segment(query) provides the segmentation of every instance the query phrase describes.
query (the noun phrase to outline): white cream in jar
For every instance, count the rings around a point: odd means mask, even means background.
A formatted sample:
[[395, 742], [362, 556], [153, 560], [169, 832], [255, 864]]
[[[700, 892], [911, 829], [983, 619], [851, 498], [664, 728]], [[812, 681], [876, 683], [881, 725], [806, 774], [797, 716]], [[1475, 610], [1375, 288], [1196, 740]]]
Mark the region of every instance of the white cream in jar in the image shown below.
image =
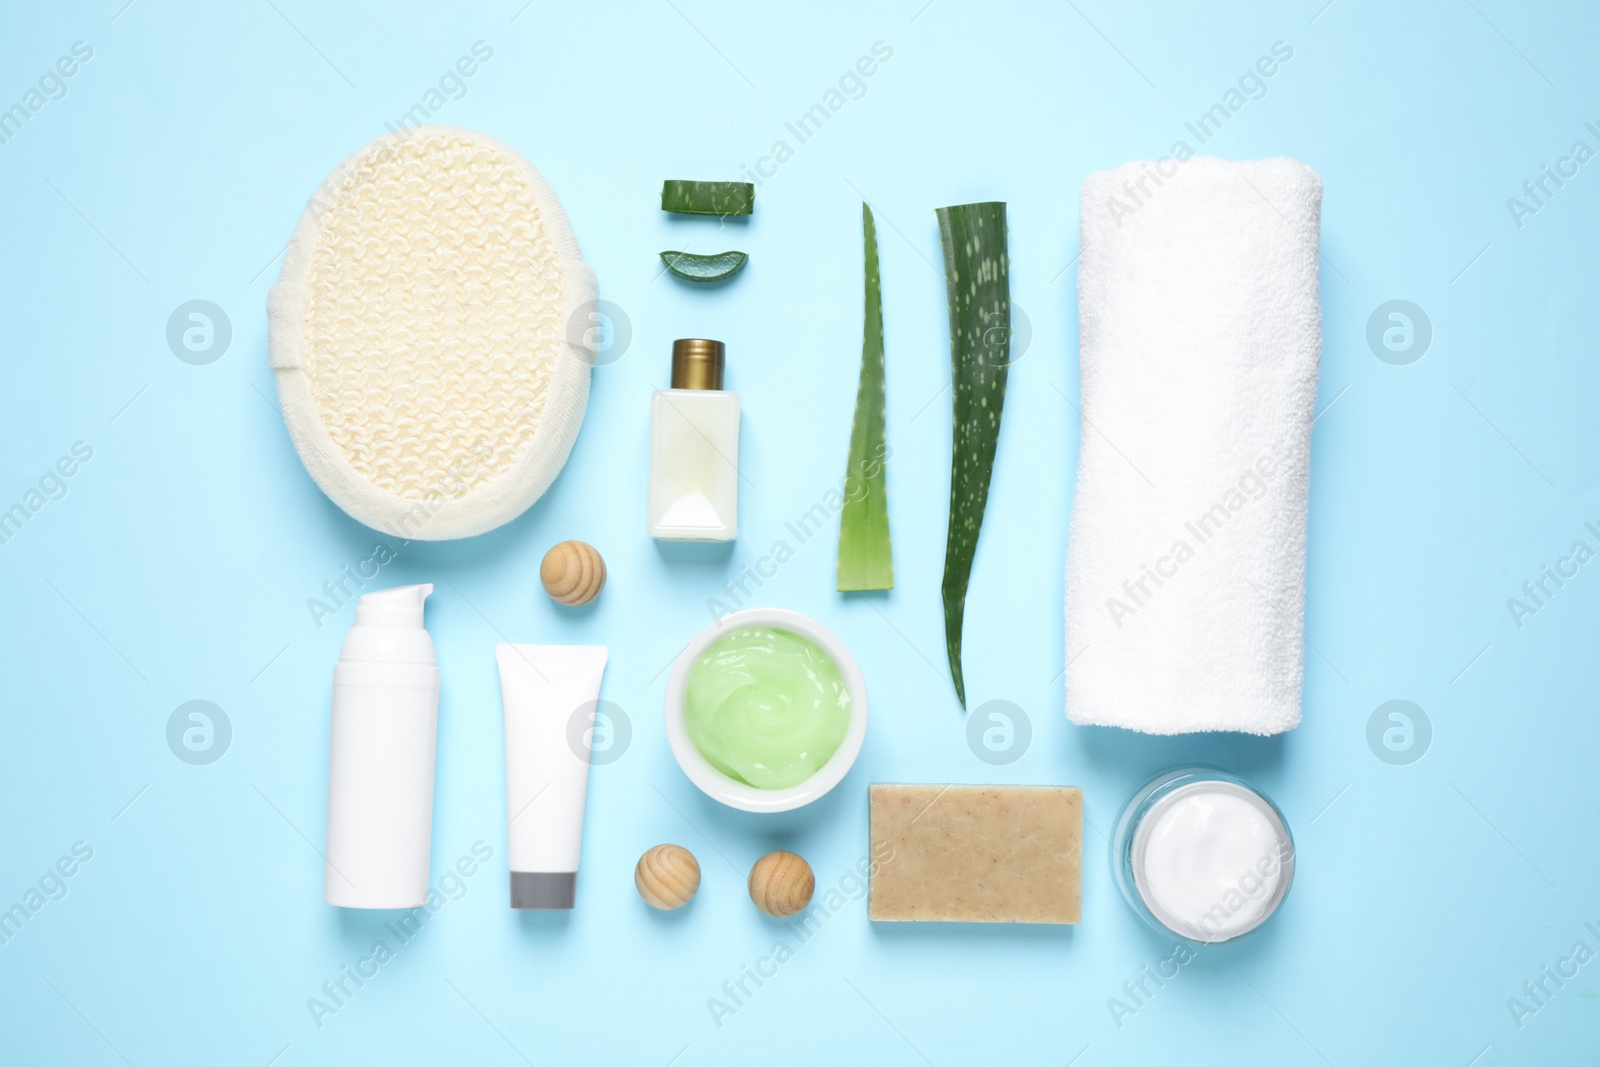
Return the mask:
[[1185, 768], [1159, 776], [1134, 795], [1124, 812], [1114, 839], [1116, 870], [1123, 893], [1136, 910], [1158, 927], [1199, 943], [1229, 941], [1256, 929], [1280, 907], [1294, 876], [1294, 847], [1281, 813], [1265, 796], [1234, 776], [1206, 768]]

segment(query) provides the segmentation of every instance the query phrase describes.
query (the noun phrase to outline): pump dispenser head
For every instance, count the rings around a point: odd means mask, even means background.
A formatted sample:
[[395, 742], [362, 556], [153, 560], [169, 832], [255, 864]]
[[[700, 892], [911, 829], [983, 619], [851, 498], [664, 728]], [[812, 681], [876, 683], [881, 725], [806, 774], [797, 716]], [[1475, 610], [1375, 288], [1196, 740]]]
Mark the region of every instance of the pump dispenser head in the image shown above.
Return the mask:
[[434, 590], [433, 584], [419, 584], [388, 589], [363, 595], [358, 601], [355, 624], [359, 626], [398, 628], [419, 628], [423, 626], [425, 600]]
[[705, 339], [677, 339], [673, 343], [671, 387], [676, 389], [721, 390], [723, 386], [725, 358], [725, 345], [720, 341]]

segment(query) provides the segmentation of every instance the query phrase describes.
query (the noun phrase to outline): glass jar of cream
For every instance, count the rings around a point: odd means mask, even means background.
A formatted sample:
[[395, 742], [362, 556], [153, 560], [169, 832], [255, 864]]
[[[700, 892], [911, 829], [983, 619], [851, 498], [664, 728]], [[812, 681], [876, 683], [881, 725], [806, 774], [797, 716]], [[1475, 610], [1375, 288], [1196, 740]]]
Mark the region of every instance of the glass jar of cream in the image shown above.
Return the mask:
[[1294, 873], [1294, 844], [1280, 809], [1265, 795], [1234, 775], [1210, 767], [1183, 767], [1158, 775], [1132, 796], [1122, 812], [1112, 839], [1114, 871], [1122, 894], [1136, 912], [1158, 929], [1200, 944], [1227, 942], [1255, 930], [1277, 910], [1288, 892]]

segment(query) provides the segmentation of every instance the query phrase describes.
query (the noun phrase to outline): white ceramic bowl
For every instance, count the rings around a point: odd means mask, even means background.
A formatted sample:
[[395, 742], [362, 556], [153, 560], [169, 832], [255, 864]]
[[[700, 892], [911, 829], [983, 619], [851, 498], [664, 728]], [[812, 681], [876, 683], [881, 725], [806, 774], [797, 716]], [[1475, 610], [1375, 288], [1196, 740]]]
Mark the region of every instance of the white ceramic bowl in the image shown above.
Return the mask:
[[[749, 812], [772, 813], [794, 810], [820, 798], [842, 781], [858, 757], [864, 741], [868, 715], [867, 695], [864, 680], [854, 657], [835, 634], [810, 617], [784, 609], [757, 608], [738, 611], [701, 630], [678, 656], [668, 682], [665, 703], [666, 733], [675, 758], [689, 779], [709, 796], [733, 808]], [[793, 632], [820, 647], [836, 664], [851, 699], [851, 720], [842, 743], [834, 755], [805, 782], [786, 789], [761, 789], [733, 779], [713, 767], [692, 743], [684, 719], [684, 699], [689, 672], [695, 661], [715, 642], [732, 631], [752, 627], [765, 627]]]

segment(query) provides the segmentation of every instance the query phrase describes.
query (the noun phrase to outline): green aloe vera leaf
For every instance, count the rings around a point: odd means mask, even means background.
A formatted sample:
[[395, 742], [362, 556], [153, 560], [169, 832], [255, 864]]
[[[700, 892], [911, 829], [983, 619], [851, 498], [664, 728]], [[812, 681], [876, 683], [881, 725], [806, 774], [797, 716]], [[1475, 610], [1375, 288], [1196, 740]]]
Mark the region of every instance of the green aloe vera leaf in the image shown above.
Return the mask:
[[841, 515], [836, 588], [841, 592], [893, 589], [893, 564], [887, 498], [887, 475], [885, 365], [878, 251], [874, 219], [869, 205], [862, 203], [865, 269], [864, 324], [862, 358], [846, 475], [846, 499]]
[[755, 189], [753, 184], [740, 182], [714, 182], [675, 180], [666, 180], [663, 185], [661, 196], [661, 207], [664, 212], [725, 216], [730, 215], [749, 215], [753, 213]]
[[667, 250], [659, 254], [670, 273], [692, 282], [713, 282], [728, 279], [740, 271], [748, 260], [748, 255], [741, 251], [732, 250], [709, 255], [703, 255], [681, 251]]
[[991, 480], [1006, 387], [1010, 342], [1010, 313], [1005, 203], [988, 202], [940, 208], [936, 212], [941, 234], [948, 294], [953, 391], [952, 463], [950, 505], [942, 594], [949, 665], [959, 702], [966, 707], [961, 655], [962, 630], [966, 597]]

